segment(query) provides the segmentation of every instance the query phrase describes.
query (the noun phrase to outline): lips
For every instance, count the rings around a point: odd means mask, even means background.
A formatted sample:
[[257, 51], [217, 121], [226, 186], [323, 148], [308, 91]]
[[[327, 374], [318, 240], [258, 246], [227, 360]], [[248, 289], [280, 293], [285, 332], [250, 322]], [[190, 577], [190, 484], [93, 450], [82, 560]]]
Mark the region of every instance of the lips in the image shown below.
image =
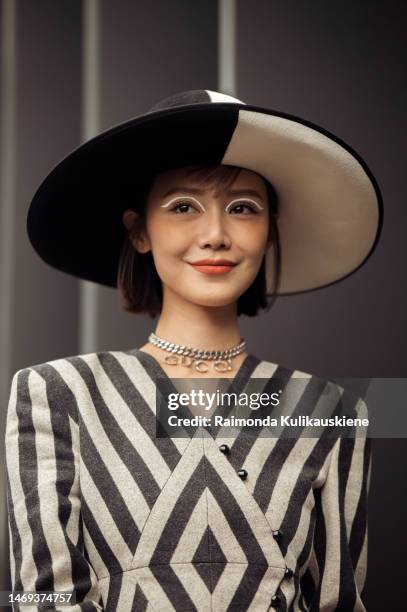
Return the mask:
[[204, 259], [193, 262], [192, 261], [191, 265], [203, 265], [207, 266], [211, 265], [218, 266], [232, 266], [236, 265], [236, 263], [230, 260], [224, 259]]
[[219, 274], [223, 274], [231, 271], [236, 264], [236, 263], [229, 260], [223, 259], [215, 260], [206, 259], [191, 263], [192, 267], [198, 271], [207, 274], [212, 275]]

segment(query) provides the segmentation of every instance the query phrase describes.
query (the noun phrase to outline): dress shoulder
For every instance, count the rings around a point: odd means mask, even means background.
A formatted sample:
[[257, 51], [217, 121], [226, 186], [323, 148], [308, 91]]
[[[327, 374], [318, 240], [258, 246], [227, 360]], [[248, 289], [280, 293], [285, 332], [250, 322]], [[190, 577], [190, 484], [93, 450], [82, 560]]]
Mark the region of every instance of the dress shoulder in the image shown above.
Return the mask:
[[42, 371], [50, 367], [60, 370], [62, 368], [66, 369], [69, 364], [73, 365], [78, 364], [81, 362], [88, 364], [91, 368], [98, 366], [104, 358], [111, 356], [121, 355], [127, 352], [126, 351], [116, 350], [106, 350], [100, 351], [74, 354], [65, 356], [26, 366], [15, 372], [15, 376], [21, 372], [33, 370], [40, 373]]
[[347, 387], [342, 385], [333, 379], [327, 377], [323, 377], [318, 374], [309, 372], [301, 369], [270, 361], [260, 359], [257, 367], [252, 377], [277, 377], [296, 379], [309, 380], [310, 383], [318, 385], [325, 389], [323, 394], [328, 395], [329, 391], [336, 400], [341, 399], [350, 416], [358, 418], [367, 418], [368, 414], [368, 408], [364, 397]]
[[269, 376], [276, 376], [280, 373], [285, 375], [288, 373], [291, 377], [298, 378], [311, 378], [315, 375], [293, 367], [287, 365], [266, 360], [258, 358], [259, 363], [256, 369], [256, 375], [258, 374], [260, 378], [262, 374]]
[[137, 359], [133, 349], [116, 349], [74, 354], [57, 358], [27, 366], [15, 372], [12, 383], [22, 378], [33, 379], [42, 378], [47, 381], [48, 389], [54, 393], [60, 393], [61, 389], [67, 387], [73, 391], [87, 388], [94, 391], [98, 387], [105, 387], [106, 383], [127, 388], [132, 385], [143, 388], [151, 381]]

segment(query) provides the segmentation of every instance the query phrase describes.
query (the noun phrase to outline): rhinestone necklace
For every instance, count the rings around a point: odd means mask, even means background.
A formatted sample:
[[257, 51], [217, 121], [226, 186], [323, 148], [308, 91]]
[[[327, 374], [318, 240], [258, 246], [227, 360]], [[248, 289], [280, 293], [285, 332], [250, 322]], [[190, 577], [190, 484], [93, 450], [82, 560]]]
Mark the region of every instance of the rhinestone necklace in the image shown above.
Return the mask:
[[184, 346], [160, 339], [153, 331], [148, 337], [148, 341], [152, 344], [173, 354], [164, 358], [165, 363], [169, 365], [181, 365], [187, 367], [193, 366], [198, 372], [207, 372], [209, 369], [208, 361], [213, 361], [212, 367], [215, 371], [220, 372], [232, 371], [234, 369], [232, 365], [232, 358], [243, 352], [247, 343], [242, 339], [238, 345], [224, 350], [207, 350]]

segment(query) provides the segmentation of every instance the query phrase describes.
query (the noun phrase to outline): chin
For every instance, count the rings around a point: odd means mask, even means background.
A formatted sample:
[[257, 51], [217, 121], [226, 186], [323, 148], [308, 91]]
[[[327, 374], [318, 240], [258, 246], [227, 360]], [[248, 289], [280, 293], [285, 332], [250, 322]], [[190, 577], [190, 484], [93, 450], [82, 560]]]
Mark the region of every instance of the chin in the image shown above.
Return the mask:
[[205, 283], [204, 285], [198, 282], [185, 284], [179, 282], [177, 287], [173, 281], [169, 286], [174, 293], [187, 302], [204, 307], [225, 307], [237, 302], [239, 298], [251, 284], [240, 283], [238, 287], [234, 282], [233, 290], [231, 287], [215, 285], [209, 286]]
[[239, 295], [217, 296], [211, 296], [207, 294], [200, 296], [191, 296], [190, 300], [197, 305], [205, 307], [210, 307], [217, 308], [228, 306], [234, 303], [238, 300]]

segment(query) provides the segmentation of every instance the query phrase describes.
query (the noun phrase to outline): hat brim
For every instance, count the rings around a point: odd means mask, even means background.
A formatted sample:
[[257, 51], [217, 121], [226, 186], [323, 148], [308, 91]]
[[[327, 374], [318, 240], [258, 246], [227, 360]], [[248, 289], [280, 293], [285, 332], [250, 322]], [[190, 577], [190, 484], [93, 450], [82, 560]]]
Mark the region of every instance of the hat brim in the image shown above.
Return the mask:
[[[122, 219], [123, 210], [141, 206], [155, 175], [163, 170], [195, 164], [223, 164], [239, 166], [256, 172], [268, 179], [275, 187], [279, 200], [278, 224], [281, 248], [281, 279], [278, 294], [289, 295], [325, 287], [346, 278], [365, 263], [377, 245], [383, 222], [382, 198], [376, 180], [362, 158], [348, 145], [324, 129], [297, 117], [261, 107], [230, 103], [206, 103], [189, 105], [148, 113], [114, 127], [80, 146], [55, 167], [37, 190], [28, 211], [27, 230], [31, 244], [45, 262], [66, 273], [111, 287], [116, 287], [119, 258], [126, 232]], [[269, 247], [266, 256], [266, 270], [268, 293], [272, 286], [274, 251]]]

